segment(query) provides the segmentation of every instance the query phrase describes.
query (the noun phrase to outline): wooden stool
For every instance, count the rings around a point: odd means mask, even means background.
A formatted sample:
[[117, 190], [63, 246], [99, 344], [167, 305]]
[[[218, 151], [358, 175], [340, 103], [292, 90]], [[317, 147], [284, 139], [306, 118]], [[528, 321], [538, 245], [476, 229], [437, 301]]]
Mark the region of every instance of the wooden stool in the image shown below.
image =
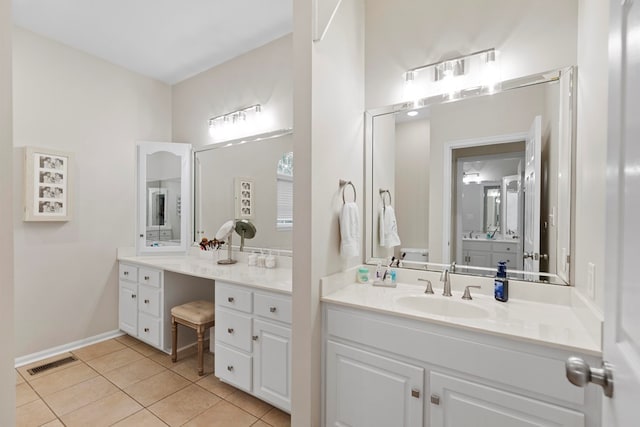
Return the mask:
[[180, 324], [196, 330], [197, 335], [198, 353], [198, 375], [202, 376], [204, 372], [203, 365], [203, 344], [205, 331], [214, 325], [214, 304], [211, 302], [201, 300], [194, 301], [171, 308], [172, 334], [172, 362], [177, 362], [177, 325]]

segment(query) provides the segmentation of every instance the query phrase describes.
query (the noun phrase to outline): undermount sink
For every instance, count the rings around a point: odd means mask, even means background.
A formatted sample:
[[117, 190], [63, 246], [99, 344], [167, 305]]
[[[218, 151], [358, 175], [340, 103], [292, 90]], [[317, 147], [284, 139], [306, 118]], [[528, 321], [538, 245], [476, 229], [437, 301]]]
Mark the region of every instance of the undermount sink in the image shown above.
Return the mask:
[[448, 317], [469, 318], [485, 318], [489, 316], [489, 311], [468, 301], [446, 299], [430, 295], [412, 295], [410, 296], [401, 296], [396, 299], [396, 304], [404, 308], [416, 311], [420, 311], [426, 314], [431, 314]]

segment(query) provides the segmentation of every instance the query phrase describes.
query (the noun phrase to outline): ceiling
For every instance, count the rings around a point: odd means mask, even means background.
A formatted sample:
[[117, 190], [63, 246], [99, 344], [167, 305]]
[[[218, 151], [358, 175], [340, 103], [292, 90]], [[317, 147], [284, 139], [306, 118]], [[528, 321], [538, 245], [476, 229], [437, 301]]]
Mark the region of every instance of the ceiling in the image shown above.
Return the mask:
[[265, 44], [292, 31], [292, 0], [55, 0], [13, 0], [13, 20], [16, 25], [144, 75], [173, 84]]

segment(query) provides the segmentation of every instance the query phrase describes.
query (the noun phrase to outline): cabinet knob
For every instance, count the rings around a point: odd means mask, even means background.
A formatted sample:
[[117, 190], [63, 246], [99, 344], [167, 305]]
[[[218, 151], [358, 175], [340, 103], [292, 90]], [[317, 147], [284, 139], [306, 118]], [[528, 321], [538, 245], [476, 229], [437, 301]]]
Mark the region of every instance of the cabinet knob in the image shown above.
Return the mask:
[[228, 328], [227, 331], [229, 334], [233, 334], [234, 333], [234, 329], [232, 328]]
[[440, 396], [435, 394], [432, 394], [430, 398], [431, 403], [435, 405], [439, 405], [440, 403]]
[[149, 280], [149, 276], [144, 276], [144, 280], [147, 281]]
[[227, 368], [228, 371], [232, 372], [234, 369], [235, 368], [231, 365], [228, 365]]
[[149, 302], [149, 299], [145, 299], [144, 302], [145, 304], [149, 304], [150, 300]]
[[137, 295], [136, 294], [132, 294], [131, 297], [133, 299], [137, 298]]
[[126, 276], [130, 275], [129, 274], [129, 272], [128, 271], [124, 271], [123, 275]]
[[229, 303], [233, 303], [235, 299], [233, 298], [235, 297], [228, 297], [228, 301]]
[[411, 392], [411, 396], [415, 398], [420, 398], [420, 390], [416, 389], [412, 389]]
[[149, 332], [149, 328], [144, 328], [144, 332]]
[[255, 341], [257, 341], [259, 337], [258, 335], [254, 335], [253, 337], [252, 335], [252, 339]]
[[275, 313], [277, 311], [277, 307], [273, 306], [272, 305], [269, 309], [269, 310], [271, 313]]

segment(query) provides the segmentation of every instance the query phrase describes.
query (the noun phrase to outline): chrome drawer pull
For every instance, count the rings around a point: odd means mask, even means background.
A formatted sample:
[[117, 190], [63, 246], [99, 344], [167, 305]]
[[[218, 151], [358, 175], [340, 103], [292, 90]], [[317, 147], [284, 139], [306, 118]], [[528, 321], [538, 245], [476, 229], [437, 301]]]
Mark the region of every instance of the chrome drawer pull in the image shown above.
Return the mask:
[[144, 280], [148, 281], [150, 279], [149, 276], [144, 276]]
[[128, 276], [129, 274], [129, 272], [128, 271], [124, 271], [123, 275], [124, 273], [124, 276]]
[[253, 337], [252, 335], [252, 339], [255, 341], [257, 341], [259, 337], [258, 335], [254, 335]]
[[228, 301], [229, 303], [233, 303], [234, 301], [234, 297], [228, 297]]
[[150, 301], [147, 299], [145, 299], [144, 302], [145, 304], [149, 304]]
[[149, 332], [149, 328], [144, 328], [144, 332]]
[[227, 331], [229, 334], [233, 334], [234, 333], [234, 329], [232, 328], [228, 328]]
[[134, 299], [138, 296], [136, 294], [132, 294], [131, 297], [132, 298]]
[[278, 309], [274, 306], [271, 306], [269, 310], [271, 313], [275, 313], [277, 310]]
[[227, 366], [227, 370], [231, 372], [235, 369], [234, 368], [232, 365], [228, 365], [230, 366]]

